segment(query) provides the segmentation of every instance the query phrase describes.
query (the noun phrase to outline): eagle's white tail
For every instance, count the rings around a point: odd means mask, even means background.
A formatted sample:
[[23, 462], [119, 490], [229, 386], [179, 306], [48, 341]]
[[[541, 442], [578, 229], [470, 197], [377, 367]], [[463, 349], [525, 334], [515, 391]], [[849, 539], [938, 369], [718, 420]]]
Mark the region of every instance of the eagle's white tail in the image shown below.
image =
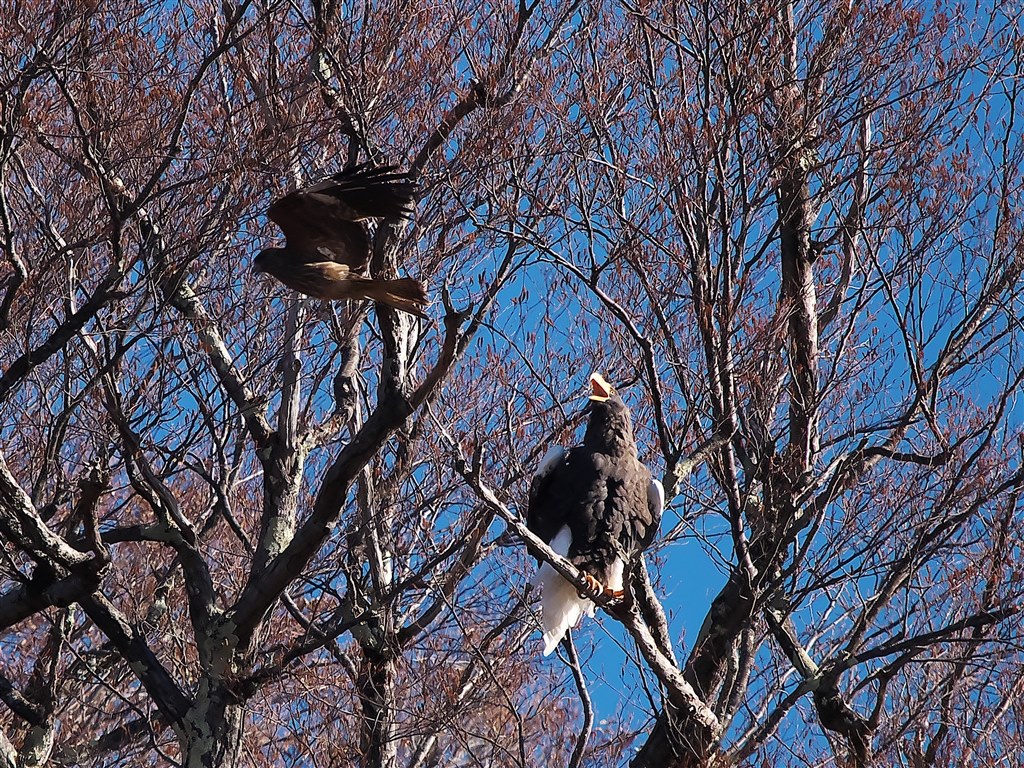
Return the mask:
[[[543, 563], [534, 579], [534, 585], [542, 589], [541, 608], [541, 623], [543, 632], [544, 648], [543, 654], [547, 656], [555, 649], [568, 630], [576, 626], [584, 613], [594, 616], [595, 606], [591, 600], [580, 597], [576, 589], [566, 581], [547, 563]], [[563, 557], [567, 555], [572, 539], [570, 528], [565, 525], [550, 542], [552, 549]]]

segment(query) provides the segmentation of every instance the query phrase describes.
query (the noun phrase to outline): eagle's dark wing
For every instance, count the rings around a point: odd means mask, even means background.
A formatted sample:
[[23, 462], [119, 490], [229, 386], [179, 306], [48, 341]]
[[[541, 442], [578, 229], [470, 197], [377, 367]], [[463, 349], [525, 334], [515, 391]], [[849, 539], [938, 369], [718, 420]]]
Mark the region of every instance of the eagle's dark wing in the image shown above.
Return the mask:
[[415, 186], [407, 174], [395, 172], [393, 167], [375, 168], [361, 164], [317, 183], [290, 193], [274, 202], [268, 210], [268, 217], [278, 225], [287, 238], [287, 250], [297, 258], [317, 261], [330, 260], [347, 266], [354, 272], [362, 272], [369, 258], [370, 242], [362, 220], [370, 218], [397, 217], [411, 212]]
[[565, 524], [566, 505], [564, 476], [566, 472], [568, 454], [565, 449], [559, 446], [554, 446], [545, 454], [531, 483], [527, 516], [527, 525], [530, 530], [548, 544]]
[[[580, 514], [580, 499], [593, 484], [592, 474], [586, 468], [588, 451], [580, 445], [567, 451], [561, 448], [550, 448], [531, 484], [529, 508], [527, 518], [529, 528], [558, 554], [567, 557], [579, 566], [579, 561], [573, 554], [576, 548], [577, 527], [586, 516]], [[591, 601], [579, 595], [575, 587], [566, 581], [547, 562], [542, 562], [532, 583], [541, 590], [541, 625], [544, 643], [544, 655], [549, 655], [571, 628], [577, 625], [584, 614], [593, 615], [595, 608]]]
[[652, 478], [650, 471], [638, 461], [631, 460], [635, 468], [630, 471], [631, 490], [628, 503], [623, 513], [622, 529], [620, 536], [623, 552], [630, 556], [647, 548], [657, 535], [663, 510], [664, 492], [660, 482]]

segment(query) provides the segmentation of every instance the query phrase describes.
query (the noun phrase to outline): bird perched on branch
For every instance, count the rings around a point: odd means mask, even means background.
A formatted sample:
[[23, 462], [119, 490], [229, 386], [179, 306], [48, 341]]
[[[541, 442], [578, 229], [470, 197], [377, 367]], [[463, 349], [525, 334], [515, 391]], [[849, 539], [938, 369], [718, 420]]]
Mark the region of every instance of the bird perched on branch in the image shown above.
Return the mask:
[[376, 168], [364, 163], [348, 169], [317, 183], [294, 191], [273, 202], [268, 210], [268, 217], [279, 226], [286, 238], [286, 247], [263, 249], [253, 263], [253, 273], [268, 273], [290, 288], [306, 295], [327, 300], [346, 299], [373, 300], [423, 318], [427, 297], [422, 284], [413, 278], [379, 279], [363, 275], [370, 256], [370, 240], [363, 220], [407, 216], [412, 212], [415, 185], [410, 176], [389, 166]]
[[[639, 460], [629, 411], [616, 390], [597, 372], [590, 377], [589, 418], [582, 445], [571, 448], [551, 447], [543, 459], [531, 484], [527, 520], [528, 528], [581, 570], [594, 590], [616, 598], [624, 595], [623, 576], [627, 563], [652, 542], [658, 530], [664, 506], [664, 489]], [[575, 627], [584, 613], [594, 614], [594, 602], [583, 597], [548, 564], [543, 562], [533, 583], [542, 589], [541, 615], [545, 656], [551, 653], [571, 627]]]

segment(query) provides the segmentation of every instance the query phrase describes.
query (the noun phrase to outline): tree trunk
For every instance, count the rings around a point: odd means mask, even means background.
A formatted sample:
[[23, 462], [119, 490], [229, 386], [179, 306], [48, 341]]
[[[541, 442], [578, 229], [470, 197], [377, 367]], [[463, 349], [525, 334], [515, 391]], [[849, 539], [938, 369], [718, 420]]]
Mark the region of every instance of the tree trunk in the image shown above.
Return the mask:
[[397, 748], [395, 710], [395, 667], [393, 655], [386, 652], [374, 652], [365, 648], [357, 679], [357, 686], [362, 711], [361, 750], [363, 757], [362, 768], [394, 768], [397, 764]]
[[221, 686], [212, 687], [209, 681], [204, 679], [201, 683], [194, 702], [180, 725], [178, 734], [182, 749], [182, 768], [230, 768], [236, 764], [242, 735], [241, 707], [237, 703], [233, 694]]

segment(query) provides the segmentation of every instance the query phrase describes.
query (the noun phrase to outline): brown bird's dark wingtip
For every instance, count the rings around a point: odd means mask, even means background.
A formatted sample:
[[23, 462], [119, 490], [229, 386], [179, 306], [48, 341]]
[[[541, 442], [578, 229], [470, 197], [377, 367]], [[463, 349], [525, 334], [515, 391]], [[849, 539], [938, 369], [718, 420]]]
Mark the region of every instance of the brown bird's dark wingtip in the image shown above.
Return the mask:
[[352, 220], [367, 218], [409, 218], [414, 212], [418, 188], [412, 173], [408, 171], [398, 171], [396, 166], [375, 166], [370, 163], [364, 163], [346, 169], [317, 184], [304, 189], [335, 198], [344, 205], [347, 216]]

